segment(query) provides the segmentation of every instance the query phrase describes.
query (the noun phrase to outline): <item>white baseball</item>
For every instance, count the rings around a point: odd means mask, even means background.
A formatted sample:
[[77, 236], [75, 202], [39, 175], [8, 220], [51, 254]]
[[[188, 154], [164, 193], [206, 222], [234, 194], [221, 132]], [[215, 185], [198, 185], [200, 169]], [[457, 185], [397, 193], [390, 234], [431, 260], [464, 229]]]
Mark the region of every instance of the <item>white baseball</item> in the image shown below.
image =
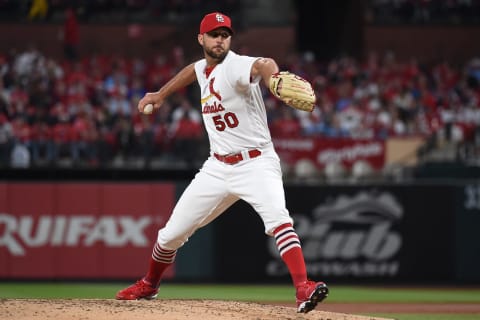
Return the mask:
[[143, 113], [146, 114], [151, 114], [153, 111], [153, 104], [148, 104], [144, 106]]

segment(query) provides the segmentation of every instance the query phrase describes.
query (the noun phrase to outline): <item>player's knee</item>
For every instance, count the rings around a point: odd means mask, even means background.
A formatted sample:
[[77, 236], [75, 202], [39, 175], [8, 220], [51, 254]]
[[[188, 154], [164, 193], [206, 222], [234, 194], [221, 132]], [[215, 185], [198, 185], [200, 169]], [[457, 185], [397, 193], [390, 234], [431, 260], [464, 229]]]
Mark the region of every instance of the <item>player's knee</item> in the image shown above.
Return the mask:
[[168, 232], [167, 232], [163, 229], [161, 229], [158, 233], [157, 241], [160, 246], [165, 249], [170, 250], [176, 250], [184, 245], [188, 240], [188, 236], [186, 235], [176, 235], [176, 236]]
[[280, 219], [275, 219], [268, 221], [268, 220], [264, 222], [265, 228], [265, 233], [270, 236], [273, 236], [276, 229], [277, 230], [279, 227], [288, 225], [293, 227], [293, 220], [291, 217], [287, 216]]

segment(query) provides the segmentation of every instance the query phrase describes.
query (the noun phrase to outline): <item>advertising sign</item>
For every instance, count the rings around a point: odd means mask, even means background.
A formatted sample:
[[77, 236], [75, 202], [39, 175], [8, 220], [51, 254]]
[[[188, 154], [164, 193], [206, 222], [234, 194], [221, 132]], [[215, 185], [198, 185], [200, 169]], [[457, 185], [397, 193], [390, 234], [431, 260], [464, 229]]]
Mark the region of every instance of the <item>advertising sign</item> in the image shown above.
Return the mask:
[[319, 169], [323, 169], [329, 162], [342, 163], [345, 167], [350, 168], [356, 161], [361, 160], [367, 161], [373, 168], [378, 169], [382, 168], [385, 163], [385, 142], [381, 140], [334, 139], [314, 137], [304, 137], [291, 139], [283, 138], [274, 139], [275, 148], [281, 159], [290, 165], [294, 165], [299, 159], [310, 159]]
[[[137, 183], [0, 183], [0, 278], [97, 278], [106, 279], [133, 278], [142, 276], [145, 272], [158, 229], [163, 226], [172, 210], [175, 199], [175, 188], [173, 184]], [[174, 268], [169, 268], [169, 277], [173, 276]]]
[[[453, 206], [454, 188], [445, 186], [406, 185], [401, 186], [291, 186], [286, 188], [287, 206], [295, 222], [295, 227], [301, 241], [309, 277], [320, 280], [360, 280], [388, 282], [400, 281], [405, 282], [445, 281], [454, 277], [454, 213]], [[228, 272], [222, 275], [222, 280], [230, 280], [227, 275], [234, 275], [237, 280], [250, 281], [286, 281], [290, 277], [287, 269], [279, 255], [273, 238], [266, 236], [263, 231], [263, 224], [254, 211], [248, 205], [240, 204], [232, 207], [232, 211], [219, 218], [217, 230], [221, 233], [222, 241], [217, 244], [222, 265], [227, 265]], [[249, 236], [244, 236], [247, 229]]]
[[456, 273], [459, 280], [465, 283], [480, 283], [480, 241], [479, 237], [480, 215], [480, 183], [471, 182], [463, 186], [459, 186], [457, 190], [458, 195], [456, 221], [456, 258], [457, 264]]

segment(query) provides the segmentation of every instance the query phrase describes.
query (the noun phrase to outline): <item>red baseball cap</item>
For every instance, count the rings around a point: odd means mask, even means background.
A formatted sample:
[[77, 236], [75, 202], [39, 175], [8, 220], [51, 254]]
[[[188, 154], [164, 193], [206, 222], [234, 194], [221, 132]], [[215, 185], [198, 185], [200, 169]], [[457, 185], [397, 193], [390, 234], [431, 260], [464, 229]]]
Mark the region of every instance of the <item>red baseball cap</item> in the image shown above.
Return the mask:
[[214, 12], [209, 14], [205, 15], [200, 24], [200, 34], [204, 34], [205, 33], [221, 27], [224, 27], [230, 30], [231, 33], [233, 33], [233, 30], [231, 26], [231, 19], [227, 16], [221, 13], [217, 12]]

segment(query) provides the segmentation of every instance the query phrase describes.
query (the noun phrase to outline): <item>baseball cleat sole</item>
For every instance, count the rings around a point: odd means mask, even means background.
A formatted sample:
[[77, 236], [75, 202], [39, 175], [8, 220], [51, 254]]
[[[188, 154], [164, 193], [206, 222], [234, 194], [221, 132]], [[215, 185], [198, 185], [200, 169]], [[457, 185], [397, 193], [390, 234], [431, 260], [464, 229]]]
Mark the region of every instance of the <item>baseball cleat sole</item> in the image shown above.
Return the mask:
[[316, 307], [318, 303], [322, 302], [328, 295], [329, 291], [327, 286], [325, 284], [321, 284], [316, 287], [314, 291], [310, 297], [309, 300], [303, 302], [299, 305], [297, 309], [297, 313], [307, 313], [311, 311]]

